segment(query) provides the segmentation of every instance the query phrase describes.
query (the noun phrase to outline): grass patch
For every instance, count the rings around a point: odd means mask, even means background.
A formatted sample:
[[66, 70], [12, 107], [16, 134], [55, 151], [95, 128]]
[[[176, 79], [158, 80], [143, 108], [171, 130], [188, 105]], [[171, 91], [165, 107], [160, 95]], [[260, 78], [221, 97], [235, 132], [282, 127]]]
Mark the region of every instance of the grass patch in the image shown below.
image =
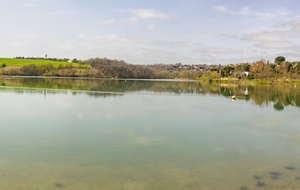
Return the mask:
[[24, 59], [9, 58], [0, 58], [0, 66], [4, 64], [7, 66], [16, 66], [20, 67], [33, 64], [37, 66], [41, 66], [49, 64], [51, 64], [56, 68], [58, 68], [60, 66], [67, 66], [72, 65], [73, 67], [90, 68], [90, 66], [88, 65], [84, 65], [77, 63], [63, 62], [59, 61], [43, 60]]

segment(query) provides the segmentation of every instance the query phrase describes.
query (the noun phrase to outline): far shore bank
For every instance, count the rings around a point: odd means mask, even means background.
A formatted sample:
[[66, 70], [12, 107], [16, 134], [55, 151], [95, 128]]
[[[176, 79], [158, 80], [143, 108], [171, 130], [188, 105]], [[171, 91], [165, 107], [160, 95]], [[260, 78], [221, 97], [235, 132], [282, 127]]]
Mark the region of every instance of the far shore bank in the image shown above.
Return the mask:
[[129, 64], [121, 60], [114, 60], [103, 58], [93, 58], [86, 60], [74, 60], [71, 62], [64, 60], [57, 59], [23, 58], [0, 58], [0, 77], [5, 78], [28, 78], [79, 79], [126, 80], [162, 81], [191, 81], [195, 82], [219, 84], [246, 85], [262, 85], [279, 86], [300, 85], [300, 62], [288, 62], [286, 61], [271, 63], [260, 61], [249, 63], [231, 64], [226, 66], [196, 65], [168, 64], [140, 65]]
[[285, 86], [296, 85], [300, 85], [300, 80], [298, 80], [292, 79], [294, 80], [288, 79], [248, 79], [228, 78], [222, 78], [220, 79], [215, 79], [211, 81], [211, 83], [224, 84], [229, 84], [248, 85], [261, 85], [280, 86]]
[[87, 80], [111, 80], [128, 81], [157, 81], [174, 82], [199, 82], [199, 80], [185, 79], [144, 79], [126, 78], [107, 78], [89, 77], [71, 77], [53, 76], [14, 76], [2, 75], [1, 77], [0, 75], [0, 79], [2, 78], [6, 79], [21, 78], [28, 78], [45, 79], [70, 79]]
[[279, 86], [296, 86], [300, 85], [300, 80], [280, 79], [266, 79], [262, 80], [256, 79], [251, 79], [253, 80], [248, 79], [228, 78], [214, 79], [209, 81], [205, 80], [197, 79], [182, 79], [178, 78], [174, 79], [146, 79], [124, 78], [108, 78], [86, 77], [72, 77], [50, 76], [13, 76], [3, 75], [1, 76], [0, 77], [0, 81], [3, 77], [3, 79], [12, 79], [25, 78], [46, 79], [64, 79], [85, 80], [108, 80], [129, 81], [153, 81], [174, 82], [194, 82], [209, 83], [214, 84], [229, 85], [240, 85], [244, 86], [255, 85]]

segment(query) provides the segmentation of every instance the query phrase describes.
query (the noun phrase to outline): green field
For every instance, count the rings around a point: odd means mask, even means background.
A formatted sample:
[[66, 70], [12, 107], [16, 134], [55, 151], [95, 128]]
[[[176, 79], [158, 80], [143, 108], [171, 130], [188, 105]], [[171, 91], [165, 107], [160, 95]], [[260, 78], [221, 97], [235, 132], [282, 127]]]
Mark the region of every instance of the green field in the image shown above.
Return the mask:
[[[6, 66], [24, 66], [28, 65], [33, 64], [37, 66], [48, 65], [46, 64], [51, 64], [55, 67], [57, 68], [60, 65], [64, 66], [69, 65], [71, 65], [75, 67], [79, 67], [81, 65], [77, 63], [63, 62], [59, 61], [43, 60], [25, 59], [7, 58], [0, 58], [0, 68], [2, 64], [6, 64]], [[85, 66], [83, 67], [87, 67], [89, 66]]]

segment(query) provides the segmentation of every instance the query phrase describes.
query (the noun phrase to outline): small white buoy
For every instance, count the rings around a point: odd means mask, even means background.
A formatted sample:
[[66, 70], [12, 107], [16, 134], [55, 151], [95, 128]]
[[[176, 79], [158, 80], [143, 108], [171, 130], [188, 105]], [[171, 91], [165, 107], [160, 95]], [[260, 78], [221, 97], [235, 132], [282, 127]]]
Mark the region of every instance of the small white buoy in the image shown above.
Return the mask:
[[232, 96], [231, 99], [234, 100], [237, 98], [234, 96]]

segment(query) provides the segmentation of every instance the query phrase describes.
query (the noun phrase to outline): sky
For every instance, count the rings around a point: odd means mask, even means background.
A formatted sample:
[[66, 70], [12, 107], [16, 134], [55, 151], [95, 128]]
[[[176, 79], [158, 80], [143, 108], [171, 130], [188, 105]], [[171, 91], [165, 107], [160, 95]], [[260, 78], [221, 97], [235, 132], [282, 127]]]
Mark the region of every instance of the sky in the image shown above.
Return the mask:
[[225, 65], [262, 60], [274, 62], [275, 57], [281, 55], [285, 57], [287, 61], [300, 61], [300, 0], [294, 0], [148, 0], [8, 0], [0, 0], [1, 11], [0, 16], [0, 57], [14, 57], [18, 56], [31, 57], [44, 57], [47, 53], [48, 57], [78, 59], [83, 60], [96, 57], [122, 60], [132, 64], [153, 64], [157, 63], [172, 64], [178, 63], [187, 64], [220, 64]]

